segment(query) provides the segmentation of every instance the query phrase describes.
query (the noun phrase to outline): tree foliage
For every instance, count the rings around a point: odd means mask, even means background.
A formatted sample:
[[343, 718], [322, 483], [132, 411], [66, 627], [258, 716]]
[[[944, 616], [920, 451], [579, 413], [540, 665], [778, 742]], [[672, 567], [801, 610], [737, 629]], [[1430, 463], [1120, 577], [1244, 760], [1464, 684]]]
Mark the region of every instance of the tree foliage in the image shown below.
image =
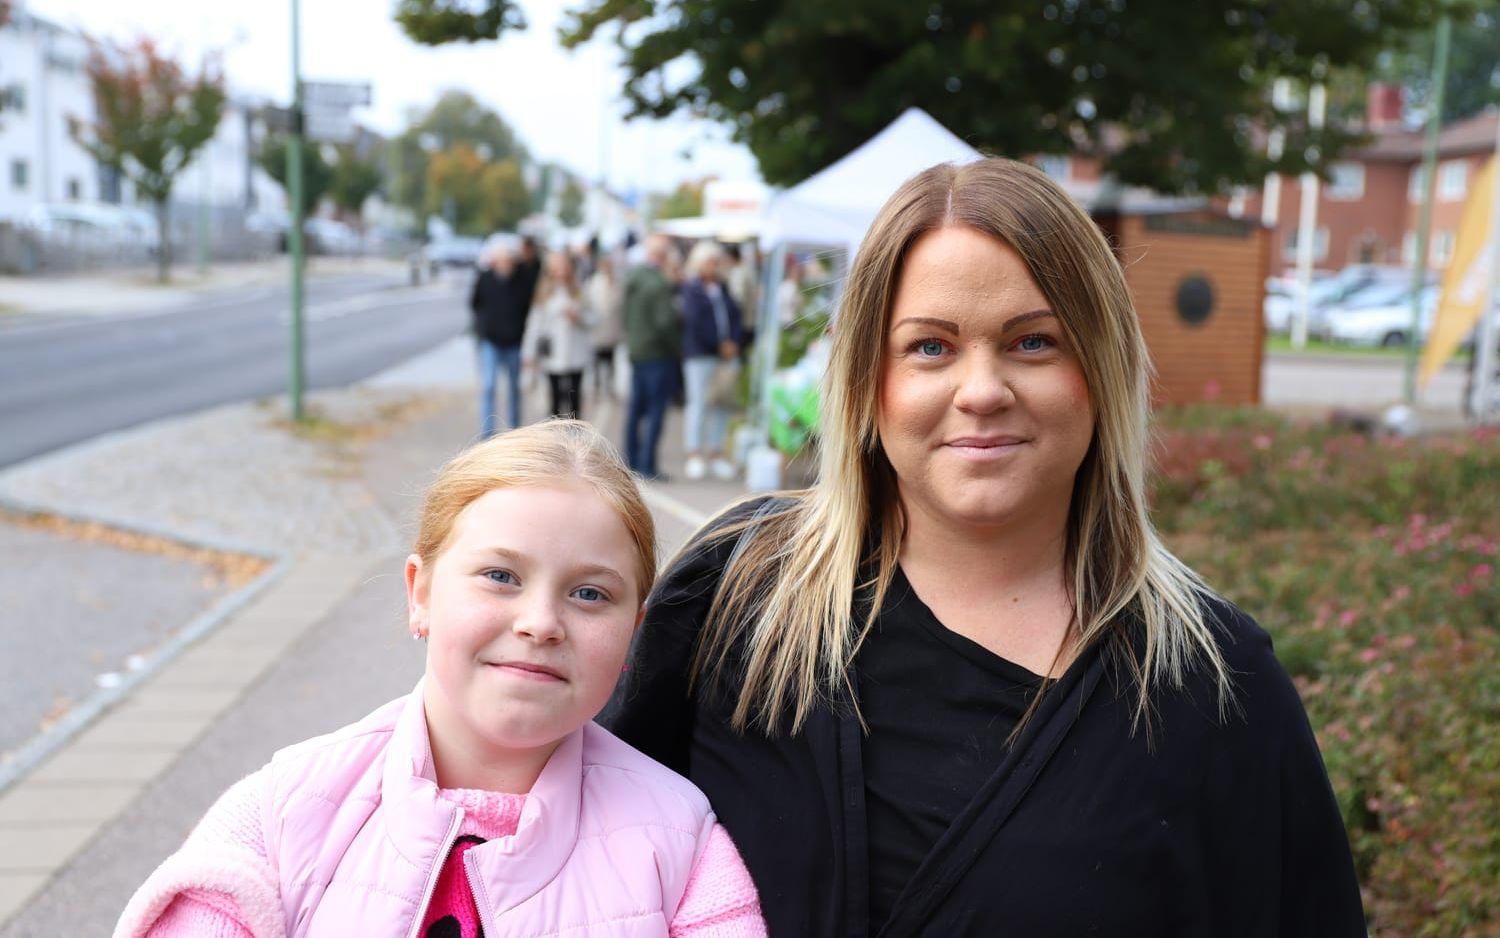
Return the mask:
[[575, 227], [583, 223], [583, 213], [585, 193], [577, 180], [569, 176], [559, 195], [557, 218], [566, 227]]
[[155, 204], [160, 235], [159, 278], [165, 282], [170, 273], [170, 240], [167, 228], [167, 207], [176, 177], [215, 133], [226, 101], [222, 73], [215, 57], [205, 57], [195, 75], [189, 76], [181, 63], [159, 49], [153, 40], [143, 37], [128, 45], [93, 42], [86, 67], [96, 115], [93, 121], [69, 117], [70, 135], [101, 164], [113, 168], [132, 182], [138, 194]]
[[1255, 129], [1281, 124], [1288, 132], [1286, 155], [1277, 167], [1291, 173], [1330, 157], [1355, 138], [1335, 126], [1314, 137], [1299, 114], [1280, 115], [1270, 106], [1269, 85], [1278, 76], [1312, 80], [1337, 67], [1367, 68], [1399, 35], [1432, 23], [1438, 0], [1319, 0], [1274, 4], [1251, 0], [1191, 4], [1175, 0], [965, 0], [926, 4], [897, 0], [809, 3], [786, 0], [585, 0], [563, 26], [564, 43], [575, 46], [614, 26], [624, 49], [628, 76], [624, 92], [634, 114], [661, 117], [680, 111], [726, 123], [758, 159], [763, 176], [775, 185], [795, 183], [855, 148], [909, 107], [921, 107], [972, 145], [1004, 155], [1083, 151], [1098, 154], [1122, 181], [1169, 191], [1218, 191], [1230, 184], [1259, 178], [1266, 169]]
[[523, 167], [529, 160], [527, 151], [515, 133], [501, 116], [466, 92], [451, 90], [444, 93], [430, 109], [416, 117], [406, 131], [392, 141], [393, 152], [392, 200], [420, 214], [428, 211], [429, 162], [436, 154], [449, 151], [458, 144], [467, 145], [482, 162], [502, 162], [510, 160]]
[[526, 26], [524, 15], [518, 5], [508, 0], [399, 0], [394, 18], [411, 39], [426, 44], [440, 44], [452, 41], [472, 42], [495, 38], [501, 32], [508, 29], [522, 29]]
[[[303, 146], [302, 169], [302, 210], [304, 217], [313, 215], [324, 196], [328, 194], [333, 181], [334, 170], [323, 155], [322, 148], [316, 143], [305, 142]], [[287, 171], [287, 155], [290, 139], [282, 134], [266, 139], [257, 157], [257, 162], [288, 195], [288, 210], [292, 211]]]
[[530, 211], [531, 196], [524, 181], [521, 165], [512, 158], [489, 164], [484, 170], [480, 180], [483, 213], [488, 231], [514, 230]]
[[653, 214], [656, 219], [666, 219], [697, 216], [703, 213], [703, 191], [706, 180], [686, 181], [679, 184], [675, 190], [668, 195], [656, 197]]
[[461, 234], [484, 236], [496, 230], [513, 229], [530, 210], [531, 196], [524, 182], [520, 165], [513, 159], [486, 161], [469, 143], [457, 143], [443, 152], [433, 155], [428, 164], [423, 212], [442, 216]]
[[[1454, 25], [1451, 39], [1449, 69], [1444, 96], [1443, 121], [1455, 121], [1476, 115], [1489, 106], [1500, 103], [1500, 3], [1489, 0], [1473, 12], [1472, 18], [1460, 18]], [[1432, 97], [1431, 69], [1435, 50], [1435, 38], [1432, 29], [1412, 33], [1401, 46], [1388, 57], [1380, 73], [1386, 79], [1400, 83], [1408, 89], [1410, 106], [1426, 109]]]
[[331, 169], [328, 193], [335, 205], [341, 210], [358, 218], [366, 200], [380, 188], [383, 181], [383, 172], [374, 160], [361, 156], [351, 145], [338, 148], [338, 155]]

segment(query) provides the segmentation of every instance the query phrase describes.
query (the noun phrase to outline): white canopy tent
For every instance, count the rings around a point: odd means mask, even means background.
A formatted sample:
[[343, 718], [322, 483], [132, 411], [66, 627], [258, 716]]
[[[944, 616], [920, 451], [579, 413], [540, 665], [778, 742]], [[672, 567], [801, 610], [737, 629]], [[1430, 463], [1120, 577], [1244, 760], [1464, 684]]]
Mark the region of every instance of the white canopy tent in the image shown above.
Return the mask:
[[847, 252], [846, 263], [851, 263], [865, 234], [883, 204], [902, 183], [922, 170], [942, 162], [966, 163], [983, 156], [923, 111], [912, 107], [860, 147], [804, 181], [772, 197], [761, 226], [761, 247], [770, 251], [764, 276], [755, 361], [756, 410], [747, 481], [752, 488], [780, 487], [779, 477], [769, 481], [766, 471], [755, 468], [777, 459], [767, 444], [771, 411], [771, 379], [777, 359], [781, 325], [774, 301], [789, 248], [839, 248]]
[[762, 229], [762, 246], [770, 248], [785, 244], [845, 247], [852, 256], [881, 206], [900, 184], [926, 167], [943, 162], [967, 163], [982, 156], [921, 109], [912, 107], [863, 145], [799, 184], [776, 195], [770, 203]]

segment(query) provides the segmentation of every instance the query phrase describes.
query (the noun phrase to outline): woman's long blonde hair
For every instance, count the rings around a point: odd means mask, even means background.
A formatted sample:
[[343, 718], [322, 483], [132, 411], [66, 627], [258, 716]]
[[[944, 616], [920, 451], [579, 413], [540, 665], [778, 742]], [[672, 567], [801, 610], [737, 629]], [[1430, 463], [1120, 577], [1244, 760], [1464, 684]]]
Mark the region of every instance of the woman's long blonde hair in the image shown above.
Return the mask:
[[[1070, 655], [1102, 643], [1132, 675], [1138, 688], [1135, 723], [1150, 719], [1151, 691], [1159, 685], [1180, 686], [1191, 667], [1204, 663], [1218, 679], [1221, 712], [1230, 704], [1229, 675], [1201, 602], [1208, 587], [1163, 545], [1149, 520], [1145, 488], [1150, 362], [1121, 268], [1098, 226], [1044, 173], [1020, 162], [991, 158], [960, 166], [941, 163], [904, 183], [881, 209], [854, 261], [833, 331], [833, 349], [822, 387], [820, 481], [754, 517], [718, 528], [712, 537], [739, 539], [710, 606], [692, 669], [692, 679], [738, 688], [732, 723], [769, 732], [800, 729], [810, 712], [845, 689], [853, 656], [875, 620], [894, 573], [905, 529], [894, 473], [876, 432], [879, 383], [891, 306], [907, 252], [923, 232], [959, 224], [998, 238], [1016, 252], [1049, 302], [1083, 367], [1095, 413], [1094, 438], [1075, 479], [1068, 520], [1066, 561], [1075, 613]], [[1139, 643], [1127, 635], [1127, 619], [1139, 622]]]

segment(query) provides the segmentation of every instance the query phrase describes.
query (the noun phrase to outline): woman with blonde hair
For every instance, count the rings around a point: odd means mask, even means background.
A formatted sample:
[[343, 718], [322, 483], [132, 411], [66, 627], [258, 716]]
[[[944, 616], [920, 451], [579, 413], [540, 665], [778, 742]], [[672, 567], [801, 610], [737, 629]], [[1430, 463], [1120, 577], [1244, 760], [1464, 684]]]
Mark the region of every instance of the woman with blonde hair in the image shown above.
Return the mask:
[[524, 343], [525, 361], [539, 364], [549, 380], [552, 416], [581, 418], [582, 376], [594, 356], [591, 333], [596, 313], [585, 301], [582, 288], [575, 275], [574, 261], [565, 249], [548, 254], [543, 279], [536, 296], [534, 310]]
[[824, 390], [820, 476], [812, 489], [743, 501], [703, 530], [676, 558], [654, 592], [629, 674], [606, 719], [623, 738], [693, 779], [708, 795], [758, 882], [772, 935], [1364, 936], [1361, 900], [1341, 816], [1300, 701], [1262, 629], [1168, 552], [1150, 523], [1145, 487], [1150, 363], [1120, 266], [1094, 222], [1039, 170], [989, 158], [963, 166], [935, 165], [904, 184], [883, 206], [855, 260], [836, 322]]

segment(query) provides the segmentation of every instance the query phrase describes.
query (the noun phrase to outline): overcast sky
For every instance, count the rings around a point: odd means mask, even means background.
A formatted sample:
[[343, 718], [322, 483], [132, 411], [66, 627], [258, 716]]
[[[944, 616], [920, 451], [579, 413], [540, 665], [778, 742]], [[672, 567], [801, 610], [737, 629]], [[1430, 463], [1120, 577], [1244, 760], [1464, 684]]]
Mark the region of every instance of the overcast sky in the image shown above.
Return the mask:
[[[395, 0], [302, 0], [302, 70], [304, 79], [367, 81], [373, 84], [373, 105], [357, 113], [360, 121], [386, 134], [401, 131], [411, 110], [429, 105], [445, 88], [463, 88], [496, 109], [539, 157], [560, 162], [594, 179], [603, 165], [615, 188], [667, 189], [684, 179], [715, 174], [727, 179], [759, 179], [752, 156], [716, 125], [680, 118], [662, 122], [623, 122], [617, 50], [603, 40], [569, 53], [555, 39], [563, 11], [575, 0], [520, 0], [530, 26], [494, 42], [426, 47], [409, 41], [390, 17]], [[204, 49], [222, 49], [231, 92], [288, 100], [290, 89], [290, 1], [276, 0], [20, 0], [32, 13], [93, 34], [124, 40], [144, 32], [194, 62]]]

